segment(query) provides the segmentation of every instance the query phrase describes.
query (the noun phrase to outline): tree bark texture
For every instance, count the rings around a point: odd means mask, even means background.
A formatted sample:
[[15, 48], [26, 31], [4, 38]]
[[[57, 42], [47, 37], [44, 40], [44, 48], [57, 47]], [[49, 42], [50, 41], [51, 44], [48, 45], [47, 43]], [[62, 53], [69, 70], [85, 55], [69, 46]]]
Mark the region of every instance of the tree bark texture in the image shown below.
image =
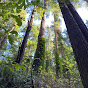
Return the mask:
[[24, 54], [27, 42], [28, 37], [32, 26], [34, 16], [35, 10], [33, 10], [32, 15], [30, 21], [28, 21], [28, 26], [23, 40], [22, 44], [19, 48], [17, 58], [15, 62], [19, 63], [20, 64], [21, 64]]
[[74, 54], [75, 54], [76, 60], [80, 74], [82, 81], [82, 82], [84, 86], [84, 88], [88, 88], [88, 44], [85, 39], [77, 23], [76, 22], [76, 21], [72, 15], [70, 11], [66, 5], [62, 0], [58, 0], [60, 8], [61, 8], [61, 13], [62, 11], [63, 16], [67, 29], [67, 30], [70, 40], [73, 50]]
[[38, 74], [39, 67], [42, 66], [42, 69], [44, 69], [44, 65], [45, 55], [45, 38], [38, 36], [38, 41], [37, 48], [35, 53], [35, 57], [33, 58], [35, 58], [33, 62], [32, 68], [33, 68], [35, 72], [36, 70]]
[[67, 0], [65, 1], [69, 9], [73, 16], [76, 21], [76, 22], [78, 25], [80, 29], [83, 34], [83, 35], [88, 43], [88, 30], [86, 26], [81, 18], [77, 12], [72, 4], [71, 4], [69, 0]]
[[0, 42], [0, 49], [2, 49], [8, 38], [8, 36], [9, 36], [11, 31], [15, 30], [14, 29], [14, 27], [12, 27], [12, 28], [9, 32], [9, 33], [6, 34]]

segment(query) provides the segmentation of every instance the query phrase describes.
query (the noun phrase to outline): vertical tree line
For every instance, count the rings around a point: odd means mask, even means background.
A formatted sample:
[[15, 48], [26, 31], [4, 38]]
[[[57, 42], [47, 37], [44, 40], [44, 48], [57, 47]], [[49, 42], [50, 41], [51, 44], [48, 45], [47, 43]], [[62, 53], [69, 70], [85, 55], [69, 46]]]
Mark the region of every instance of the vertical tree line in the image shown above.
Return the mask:
[[58, 48], [58, 40], [57, 37], [58, 39], [57, 35], [58, 37], [57, 32], [58, 30], [60, 35], [60, 33], [59, 24], [57, 20], [58, 16], [57, 18], [57, 14], [54, 14], [54, 23], [55, 21], [54, 26], [55, 38], [55, 57], [56, 69], [56, 76], [59, 77], [60, 73], [60, 62], [59, 64], [60, 60]]
[[[70, 9], [66, 4], [64, 0], [58, 0], [59, 5], [62, 13], [63, 15], [64, 20], [66, 25], [68, 34], [70, 39], [73, 50], [75, 55], [78, 66], [78, 67], [80, 74], [84, 87], [85, 88], [87, 88], [88, 86], [88, 80], [87, 82], [88, 78], [88, 63], [87, 65], [88, 61], [88, 44], [86, 40], [85, 34], [83, 34], [82, 30], [87, 31], [86, 30], [85, 28], [84, 30], [84, 26], [81, 31], [80, 26], [79, 24], [78, 26], [78, 20], [77, 22], [78, 19], [75, 18], [75, 13], [73, 16], [73, 13], [68, 9]], [[81, 19], [79, 19], [80, 22], [81, 20], [82, 25], [84, 24], [83, 23]]]

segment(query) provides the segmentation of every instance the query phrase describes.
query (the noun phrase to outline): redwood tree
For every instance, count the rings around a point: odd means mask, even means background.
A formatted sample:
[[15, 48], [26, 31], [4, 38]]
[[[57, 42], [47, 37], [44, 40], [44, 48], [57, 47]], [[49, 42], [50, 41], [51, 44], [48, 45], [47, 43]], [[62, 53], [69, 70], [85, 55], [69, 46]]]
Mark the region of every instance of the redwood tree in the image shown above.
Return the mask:
[[55, 21], [54, 26], [55, 38], [55, 58], [56, 70], [56, 76], [59, 77], [60, 68], [59, 64], [60, 60], [58, 49], [58, 40], [57, 37], [58, 39], [57, 34], [57, 30], [60, 34], [59, 25], [57, 22], [57, 17], [58, 19], [57, 14], [54, 14], [54, 23]]
[[78, 25], [81, 31], [82, 32], [84, 37], [85, 37], [85, 38], [88, 43], [88, 30], [86, 26], [81, 18], [77, 12], [74, 7], [69, 0], [65, 0], [65, 2], [67, 5], [73, 16], [76, 21], [76, 22]]
[[67, 30], [70, 40], [72, 46], [75, 56], [78, 67], [82, 81], [82, 82], [84, 86], [84, 88], [88, 88], [88, 42], [87, 44], [86, 40], [81, 31], [80, 28], [77, 23], [70, 11], [67, 6], [62, 0], [58, 0], [60, 8], [61, 8], [61, 13], [62, 11], [63, 16], [67, 29]]
[[[42, 70], [44, 67], [45, 53], [45, 23], [46, 15], [46, 11], [44, 11], [41, 23], [40, 30], [38, 38], [38, 42], [37, 47], [34, 58], [35, 58], [33, 62], [32, 68], [33, 66], [34, 71], [38, 71], [37, 72], [39, 71], [39, 67], [42, 66]], [[46, 0], [44, 0], [44, 6], [46, 9]]]

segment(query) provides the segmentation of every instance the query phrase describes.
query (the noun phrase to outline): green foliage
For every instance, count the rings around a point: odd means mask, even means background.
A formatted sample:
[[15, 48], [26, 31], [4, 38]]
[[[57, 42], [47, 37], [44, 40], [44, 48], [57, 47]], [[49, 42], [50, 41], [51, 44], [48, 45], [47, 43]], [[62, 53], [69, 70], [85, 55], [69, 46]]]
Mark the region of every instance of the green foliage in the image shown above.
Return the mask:
[[10, 71], [14, 72], [14, 70], [11, 66], [10, 69]]
[[11, 31], [10, 33], [18, 35], [17, 31]]
[[[21, 69], [18, 71], [17, 72], [9, 61], [7, 64], [7, 62], [3, 60], [4, 61], [0, 61], [0, 88], [15, 88], [13, 87], [20, 88], [29, 88], [26, 86], [31, 86], [32, 84], [31, 75], [29, 70], [28, 73], [24, 70], [21, 70]], [[24, 66], [20, 65], [21, 68], [24, 69], [25, 69]]]
[[14, 41], [13, 40], [13, 36], [11, 35], [8, 36], [9, 42], [11, 45], [12, 45]]
[[20, 68], [24, 70], [25, 72], [26, 68], [24, 66], [17, 64], [16, 64], [15, 68], [17, 72], [18, 70], [19, 72]]
[[61, 78], [63, 74], [63, 69], [61, 59], [59, 56], [59, 53], [57, 52], [55, 52], [55, 57], [56, 69], [56, 74], [59, 76], [58, 72], [59, 74], [60, 72]]
[[38, 6], [40, 4], [40, 0], [34, 0], [36, 1], [31, 1], [31, 4], [34, 5]]
[[12, 15], [11, 15], [16, 21], [19, 27], [20, 26], [22, 25], [22, 23], [21, 19], [19, 15], [18, 16]]

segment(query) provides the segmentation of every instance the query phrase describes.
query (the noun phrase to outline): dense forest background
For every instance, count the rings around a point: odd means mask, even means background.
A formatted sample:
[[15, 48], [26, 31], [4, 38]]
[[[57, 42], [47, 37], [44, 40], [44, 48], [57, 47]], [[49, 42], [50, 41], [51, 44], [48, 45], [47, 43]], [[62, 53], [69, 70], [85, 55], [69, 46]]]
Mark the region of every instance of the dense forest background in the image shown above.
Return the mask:
[[[87, 88], [85, 85], [84, 81], [81, 81], [80, 73], [79, 72], [77, 64], [74, 53], [75, 52], [74, 47], [74, 46], [70, 44], [72, 43], [73, 45], [72, 40], [69, 40], [69, 36], [67, 32], [68, 24], [63, 22], [63, 16], [65, 19], [64, 13], [62, 8], [64, 7], [62, 3], [62, 7], [60, 4], [62, 0], [0, 0], [0, 88]], [[70, 0], [70, 1], [76, 10], [76, 11], [80, 8], [84, 7], [87, 11], [88, 9], [88, 1], [86, 0]], [[84, 20], [82, 17], [82, 19], [88, 29], [88, 19]], [[86, 41], [88, 40], [87, 31], [84, 36], [85, 36]], [[70, 9], [68, 0], [64, 0], [67, 4]], [[81, 29], [80, 24], [77, 23], [80, 29]], [[67, 16], [69, 22], [70, 17]], [[88, 71], [87, 73], [87, 80], [88, 78]], [[72, 14], [74, 18], [76, 17]], [[79, 54], [75, 55], [77, 56], [78, 55], [79, 57]], [[73, 46], [73, 50], [72, 48], [71, 46]], [[73, 38], [76, 39], [77, 37]], [[80, 46], [81, 44], [77, 45]], [[67, 26], [64, 25], [67, 24]]]

